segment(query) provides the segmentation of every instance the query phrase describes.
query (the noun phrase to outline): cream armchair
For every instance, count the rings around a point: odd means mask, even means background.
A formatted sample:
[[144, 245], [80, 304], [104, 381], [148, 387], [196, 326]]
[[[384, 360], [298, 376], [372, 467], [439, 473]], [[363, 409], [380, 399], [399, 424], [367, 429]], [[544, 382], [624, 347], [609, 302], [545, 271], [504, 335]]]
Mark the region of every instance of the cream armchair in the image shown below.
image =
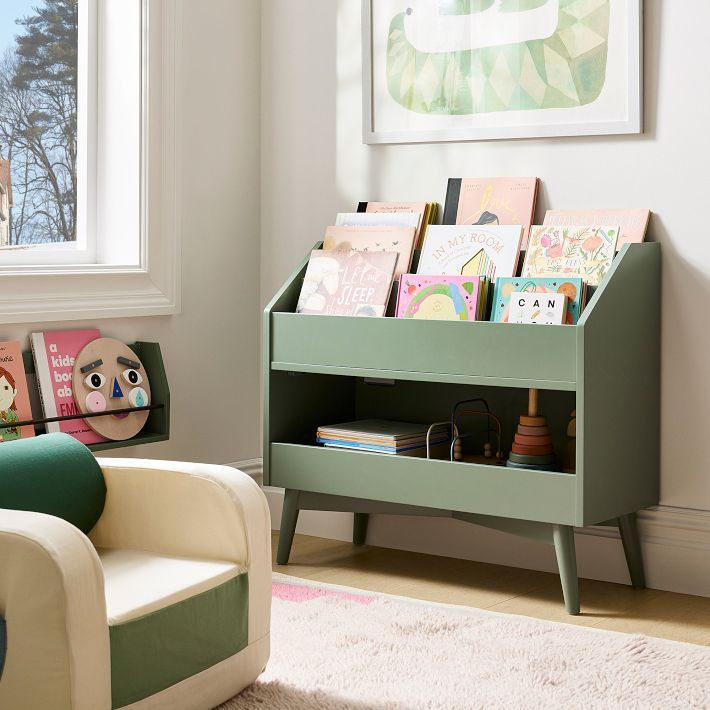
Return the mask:
[[[271, 587], [269, 511], [263, 493], [250, 477], [232, 468], [210, 465], [126, 459], [98, 459], [105, 486], [105, 503], [88, 535], [56, 514], [3, 509], [3, 504], [15, 509], [26, 492], [14, 490], [26, 482], [19, 477], [3, 494], [3, 454], [28, 442], [13, 442], [0, 445], [0, 615], [6, 623], [7, 650], [0, 682], [0, 709], [97, 710], [123, 708], [208, 709], [228, 699], [256, 679], [268, 660]], [[71, 484], [66, 502], [76, 507], [77, 488]], [[47, 435], [61, 438], [60, 450], [77, 447], [62, 435]], [[62, 494], [60, 485], [52, 499], [52, 506]], [[32, 470], [47, 466], [46, 455]], [[36, 483], [52, 487], [44, 478]]]

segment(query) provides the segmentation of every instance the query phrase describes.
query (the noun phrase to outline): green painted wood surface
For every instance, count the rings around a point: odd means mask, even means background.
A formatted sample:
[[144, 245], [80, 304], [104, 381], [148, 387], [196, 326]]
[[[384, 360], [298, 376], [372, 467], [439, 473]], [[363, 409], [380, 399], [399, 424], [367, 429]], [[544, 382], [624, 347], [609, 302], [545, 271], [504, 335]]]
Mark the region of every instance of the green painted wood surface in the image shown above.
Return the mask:
[[579, 482], [578, 514], [586, 526], [621, 516], [659, 503], [660, 419], [660, 245], [650, 243], [626, 245], [582, 316], [579, 325], [578, 369], [581, 374], [577, 397], [577, 458]]
[[500, 467], [341, 450], [315, 446], [273, 443], [271, 447], [271, 485], [280, 487], [411, 505], [571, 525], [575, 524], [575, 501], [577, 481], [575, 475], [512, 469]]
[[429, 379], [428, 374], [471, 378], [484, 384], [487, 379], [504, 380], [514, 386], [538, 381], [541, 387], [554, 388], [551, 382], [563, 382], [570, 389], [576, 380], [576, 329], [572, 326], [551, 326], [544, 328], [538, 326], [483, 322], [468, 323], [385, 318], [357, 318], [337, 316], [321, 316], [290, 313], [273, 313], [271, 321], [271, 358], [279, 368], [298, 371], [302, 365], [312, 372], [317, 372], [320, 365], [332, 373], [333, 366], [350, 370], [367, 370], [379, 377], [392, 377], [396, 379]]
[[[92, 451], [96, 452], [163, 441], [168, 440], [170, 435], [170, 390], [160, 346], [157, 342], [139, 341], [128, 345], [140, 358], [146, 370], [151, 388], [151, 399], [153, 404], [163, 404], [162, 408], [151, 411], [144, 427], [138, 435], [125, 441], [109, 441], [88, 446]], [[26, 374], [35, 375], [34, 363], [31, 351], [23, 351], [24, 366]]]
[[[524, 521], [570, 525], [597, 524], [658, 503], [660, 250], [658, 244], [626, 245], [576, 326], [545, 327], [487, 323], [461, 323], [307, 316], [294, 314], [307, 261], [306, 257], [264, 311], [264, 436], [265, 482], [304, 491], [300, 500], [312, 508], [372, 512], [372, 505], [414, 507], [421, 515], [428, 509], [495, 518], [513, 518], [524, 522], [518, 534], [549, 536], [549, 529], [529, 530]], [[371, 416], [428, 421], [441, 418], [453, 398], [484, 392], [494, 412], [502, 413], [509, 447], [515, 419], [523, 410], [528, 386], [541, 388], [541, 409], [549, 418], [557, 454], [561, 456], [569, 410], [577, 408], [577, 475], [516, 471], [480, 466], [323, 449], [313, 446], [317, 425]], [[393, 390], [363, 385], [363, 376], [397, 380]]]

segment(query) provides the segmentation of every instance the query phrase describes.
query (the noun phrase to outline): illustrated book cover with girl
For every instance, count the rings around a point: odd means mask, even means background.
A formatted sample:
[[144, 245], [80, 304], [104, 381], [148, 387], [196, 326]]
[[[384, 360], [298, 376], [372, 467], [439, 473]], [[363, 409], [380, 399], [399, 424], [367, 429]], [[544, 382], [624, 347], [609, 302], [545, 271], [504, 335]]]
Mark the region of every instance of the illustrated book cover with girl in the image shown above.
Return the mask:
[[18, 341], [0, 342], [0, 443], [25, 438], [33, 437], [35, 433], [33, 426], [16, 426], [18, 422], [32, 420], [32, 415], [21, 347]]

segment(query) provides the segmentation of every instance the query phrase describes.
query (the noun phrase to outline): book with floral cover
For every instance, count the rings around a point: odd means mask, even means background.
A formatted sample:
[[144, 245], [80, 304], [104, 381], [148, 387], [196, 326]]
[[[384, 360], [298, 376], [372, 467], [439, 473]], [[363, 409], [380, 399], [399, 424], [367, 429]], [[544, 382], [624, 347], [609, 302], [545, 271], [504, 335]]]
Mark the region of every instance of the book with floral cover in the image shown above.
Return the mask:
[[651, 213], [649, 209], [619, 209], [599, 210], [548, 210], [545, 216], [543, 226], [560, 226], [585, 224], [592, 225], [619, 224], [619, 236], [616, 246], [617, 252], [625, 243], [640, 243], [644, 241]]
[[610, 268], [614, 255], [619, 232], [619, 226], [537, 226], [532, 228], [528, 247], [522, 272], [522, 277], [547, 277], [552, 276], [579, 277], [591, 286], [597, 286]]

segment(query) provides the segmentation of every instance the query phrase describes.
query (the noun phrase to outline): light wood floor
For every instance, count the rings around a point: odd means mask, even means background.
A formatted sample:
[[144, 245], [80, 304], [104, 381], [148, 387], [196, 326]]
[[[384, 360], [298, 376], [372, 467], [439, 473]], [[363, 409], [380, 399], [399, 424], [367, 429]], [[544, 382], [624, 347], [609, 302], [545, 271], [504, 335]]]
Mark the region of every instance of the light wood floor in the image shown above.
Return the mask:
[[[582, 613], [576, 617], [565, 614], [558, 575], [547, 573], [368, 546], [358, 547], [348, 543], [300, 535], [294, 539], [290, 565], [273, 565], [275, 571], [301, 578], [425, 600], [461, 605], [629, 633], [636, 633], [710, 646], [710, 599], [653, 590], [635, 590], [627, 586], [584, 579], [580, 581]], [[273, 550], [279, 535], [274, 533]]]

